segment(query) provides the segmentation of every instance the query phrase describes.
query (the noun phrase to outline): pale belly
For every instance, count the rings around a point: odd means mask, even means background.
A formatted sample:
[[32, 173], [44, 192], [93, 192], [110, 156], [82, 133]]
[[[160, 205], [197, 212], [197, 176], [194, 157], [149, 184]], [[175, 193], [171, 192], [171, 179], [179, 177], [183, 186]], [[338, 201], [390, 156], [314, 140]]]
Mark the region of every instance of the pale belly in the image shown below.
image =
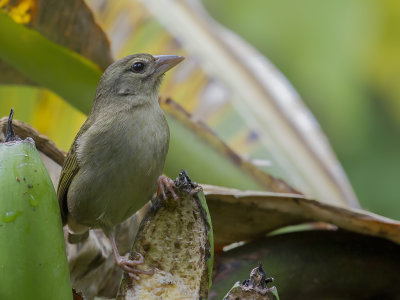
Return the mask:
[[[83, 148], [80, 159], [82, 163], [81, 168], [71, 184], [68, 194], [68, 210], [75, 221], [93, 228], [100, 227], [106, 230], [117, 225], [132, 215], [148, 201], [156, 191], [158, 177], [162, 172], [168, 148], [169, 138], [168, 126], [163, 116], [155, 115], [144, 118], [140, 117], [135, 119], [122, 120], [123, 126], [107, 132], [102, 132], [103, 137], [95, 140], [81, 140], [82, 144], [90, 145]], [[139, 128], [133, 132], [132, 128]], [[93, 163], [84, 163], [88, 161]]]

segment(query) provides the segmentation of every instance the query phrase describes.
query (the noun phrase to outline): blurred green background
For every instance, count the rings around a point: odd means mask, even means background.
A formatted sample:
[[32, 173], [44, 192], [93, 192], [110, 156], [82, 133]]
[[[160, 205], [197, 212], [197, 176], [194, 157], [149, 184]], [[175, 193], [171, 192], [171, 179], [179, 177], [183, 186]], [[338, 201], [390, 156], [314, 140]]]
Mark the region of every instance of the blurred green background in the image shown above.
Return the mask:
[[[400, 41], [400, 2], [396, 0], [349, 0], [324, 1], [312, 0], [290, 1], [254, 0], [250, 1], [228, 0], [202, 0], [207, 9], [214, 18], [243, 37], [273, 62], [292, 83], [320, 123], [350, 180], [363, 207], [377, 213], [400, 220], [400, 203], [397, 199], [397, 183], [400, 173], [400, 142], [398, 138], [400, 131]], [[10, 86], [0, 85], [0, 116], [8, 115], [11, 102], [16, 111], [16, 118], [27, 122], [54, 140], [58, 146], [66, 150], [85, 119], [85, 115], [65, 103], [51, 91], [32, 87]], [[154, 45], [165, 49], [164, 40], [168, 40], [162, 34], [159, 40], [155, 40]], [[156, 33], [159, 26], [152, 28], [150, 24], [143, 32]], [[192, 79], [194, 85], [201, 85], [205, 78]], [[149, 43], [145, 42], [146, 51], [153, 52], [148, 47]], [[139, 39], [133, 39], [130, 43], [134, 44]], [[112, 7], [119, 10], [114, 2]]]
[[397, 193], [400, 174], [400, 2], [395, 0], [341, 0], [331, 1], [309, 0], [296, 1], [292, 0], [254, 0], [250, 1], [230, 0], [202, 0], [211, 15], [222, 24], [235, 31], [271, 60], [285, 75], [299, 92], [304, 101], [315, 115], [329, 139], [347, 174], [363, 207], [372, 211], [400, 220], [400, 204]]

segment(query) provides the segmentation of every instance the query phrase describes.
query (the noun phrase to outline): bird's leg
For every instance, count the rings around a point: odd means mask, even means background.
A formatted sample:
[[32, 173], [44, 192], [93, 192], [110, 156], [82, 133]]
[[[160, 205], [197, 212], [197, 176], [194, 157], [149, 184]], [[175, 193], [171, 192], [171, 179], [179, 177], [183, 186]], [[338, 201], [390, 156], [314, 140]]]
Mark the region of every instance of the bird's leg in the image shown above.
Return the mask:
[[136, 274], [143, 274], [152, 275], [154, 274], [154, 270], [147, 271], [141, 270], [135, 268], [136, 265], [144, 264], [144, 258], [142, 254], [138, 253], [136, 253], [140, 256], [138, 260], [134, 260], [129, 258], [129, 254], [122, 256], [120, 255], [116, 245], [114, 233], [112, 232], [111, 232], [109, 237], [111, 242], [115, 260], [117, 264], [123, 271], [128, 273], [130, 277], [135, 279], [138, 280], [140, 279], [138, 275]]
[[166, 192], [166, 190], [170, 192], [175, 200], [179, 198], [178, 197], [175, 192], [174, 189], [175, 185], [173, 180], [170, 178], [164, 175], [160, 175], [157, 180], [158, 186], [158, 194], [162, 194], [165, 201], [167, 199]]

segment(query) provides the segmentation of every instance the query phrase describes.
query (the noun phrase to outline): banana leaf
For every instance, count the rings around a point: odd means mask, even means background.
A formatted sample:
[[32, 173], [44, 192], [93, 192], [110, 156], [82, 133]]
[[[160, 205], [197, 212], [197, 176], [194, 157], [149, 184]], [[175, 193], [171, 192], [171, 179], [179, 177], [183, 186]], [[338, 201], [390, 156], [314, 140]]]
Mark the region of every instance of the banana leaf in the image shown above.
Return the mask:
[[[125, 0], [117, 4], [104, 1], [88, 2], [113, 44], [117, 44], [116, 53], [119, 58], [130, 53], [146, 51], [156, 53], [164, 52], [181, 54], [187, 56], [186, 62], [172, 73], [162, 90], [163, 94], [173, 95], [174, 99], [193, 115], [193, 118], [205, 121], [228, 144], [238, 153], [254, 163], [271, 175], [281, 178], [304, 194], [323, 202], [345, 206], [358, 207], [358, 202], [342, 169], [318, 124], [288, 81], [270, 62], [253, 48], [233, 33], [215, 22], [205, 11], [199, 1], [139, 1]], [[124, 22], [120, 22], [128, 13], [132, 11], [132, 17]], [[124, 40], [121, 39], [121, 31], [124, 35]]]

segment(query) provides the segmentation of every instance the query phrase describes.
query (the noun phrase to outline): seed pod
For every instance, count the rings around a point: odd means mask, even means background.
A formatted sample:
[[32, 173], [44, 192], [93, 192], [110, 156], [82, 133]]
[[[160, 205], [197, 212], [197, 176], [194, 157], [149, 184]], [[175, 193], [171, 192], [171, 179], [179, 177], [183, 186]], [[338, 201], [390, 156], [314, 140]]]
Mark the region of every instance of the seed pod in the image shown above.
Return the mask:
[[60, 216], [55, 190], [47, 171], [43, 164], [31, 138], [22, 140], [15, 136], [12, 130], [12, 119], [13, 111], [11, 111], [5, 142], [0, 143], [0, 299], [4, 300], [13, 299], [72, 299], [72, 294]]
[[213, 256], [213, 241], [211, 221], [205, 199], [201, 189], [191, 182], [185, 171], [182, 171], [175, 182], [178, 200], [168, 195], [168, 199], [158, 198], [141, 223], [131, 254], [132, 258], [137, 258], [136, 253], [140, 253], [144, 256], [145, 264], [136, 268], [143, 270], [155, 270], [153, 275], [139, 274], [139, 280], [131, 279], [128, 274], [124, 274], [117, 299], [121, 300], [180, 299], [207, 299], [209, 289], [211, 285], [211, 279]]

